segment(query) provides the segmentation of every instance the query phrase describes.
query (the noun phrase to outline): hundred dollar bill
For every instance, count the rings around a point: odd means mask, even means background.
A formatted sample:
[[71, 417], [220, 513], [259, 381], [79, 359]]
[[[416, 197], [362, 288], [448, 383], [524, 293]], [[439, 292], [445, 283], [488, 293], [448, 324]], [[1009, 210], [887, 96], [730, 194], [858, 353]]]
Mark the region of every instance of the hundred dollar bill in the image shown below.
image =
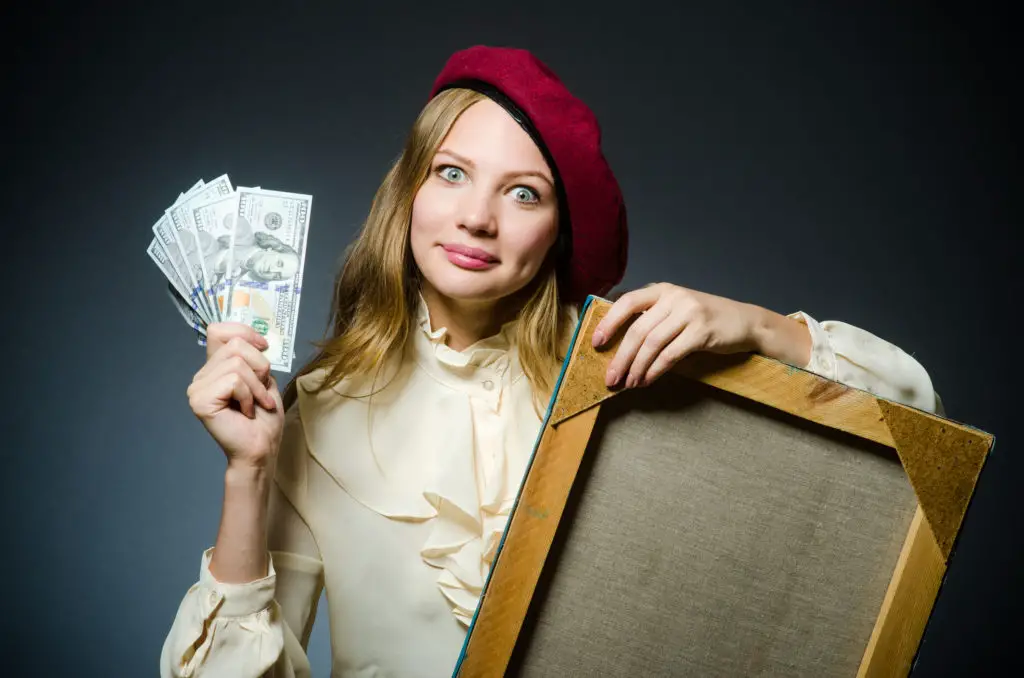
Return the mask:
[[172, 302], [188, 325], [202, 337], [206, 337], [206, 325], [201, 318], [178, 292], [172, 284], [168, 283], [166, 291]]
[[170, 257], [160, 241], [155, 236], [147, 247], [147, 253], [164, 275], [177, 294], [182, 297], [182, 301], [189, 307], [191, 311], [198, 314], [198, 310], [193, 307], [187, 302], [188, 286], [183, 282], [173, 266], [171, 262]]
[[[198, 303], [198, 298], [192, 297], [187, 280], [185, 261], [174, 237], [165, 211], [151, 229], [155, 237], [149, 248], [148, 252], [170, 281], [177, 286], [182, 295], [204, 320], [208, 321], [205, 308]], [[201, 188], [205, 182], [201, 178], [185, 192], [179, 195], [174, 205]], [[170, 266], [170, 272], [161, 265], [166, 260]]]
[[219, 317], [204, 291], [206, 286], [203, 276], [203, 267], [200, 246], [194, 225], [192, 212], [195, 207], [217, 197], [231, 193], [233, 189], [227, 174], [223, 174], [194, 191], [164, 212], [170, 223], [172, 235], [186, 262], [187, 274], [182, 278], [191, 286], [189, 300], [194, 295], [198, 302], [205, 310], [206, 316], [211, 322]]
[[[193, 221], [200, 246], [207, 295], [217, 316], [216, 321], [220, 321], [225, 317], [229, 282], [228, 278], [230, 239], [238, 209], [238, 192], [234, 192], [218, 197], [193, 209]], [[260, 190], [259, 186], [252, 190]]]
[[[193, 309], [207, 322], [212, 322], [205, 305], [201, 304], [198, 295], [189, 281], [187, 263], [172, 233], [172, 226], [166, 214], [159, 218], [152, 228], [157, 246], [154, 252], [158, 255], [162, 254], [170, 265], [174, 278], [168, 277], [172, 282], [180, 280], [182, 295]], [[161, 261], [157, 260], [159, 267]]]
[[[203, 185], [204, 181], [202, 178], [184, 193], [179, 193], [177, 200], [174, 200], [175, 204], [180, 203], [186, 195], [195, 192], [195, 190]], [[206, 346], [206, 331], [205, 328], [197, 338], [197, 342], [201, 346]], [[173, 294], [172, 299], [173, 301]]]
[[193, 209], [193, 221], [200, 246], [202, 270], [205, 284], [205, 292], [208, 298], [212, 302], [217, 321], [222, 320], [226, 312], [226, 296], [228, 288], [227, 280], [230, 255], [230, 241], [238, 209], [239, 195], [236, 191], [202, 204]]
[[226, 281], [228, 286], [227, 305], [225, 319], [250, 325], [268, 340], [269, 348], [264, 352], [274, 370], [289, 372], [292, 364], [312, 199], [312, 195], [239, 187], [238, 191], [238, 206], [227, 253]]

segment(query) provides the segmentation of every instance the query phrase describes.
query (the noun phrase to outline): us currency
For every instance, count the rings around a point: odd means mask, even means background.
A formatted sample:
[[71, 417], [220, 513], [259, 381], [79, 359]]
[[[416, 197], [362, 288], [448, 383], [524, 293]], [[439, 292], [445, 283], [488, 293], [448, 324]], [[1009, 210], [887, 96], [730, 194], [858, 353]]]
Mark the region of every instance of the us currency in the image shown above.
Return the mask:
[[202, 345], [205, 345], [206, 329], [206, 325], [198, 315], [178, 292], [172, 284], [168, 283], [166, 291], [172, 302], [186, 322], [199, 336]]
[[201, 245], [193, 221], [193, 210], [196, 206], [207, 202], [214, 198], [229, 194], [233, 191], [227, 174], [223, 174], [194, 191], [189, 193], [185, 198], [166, 210], [165, 214], [170, 223], [172, 235], [186, 263], [186, 271], [185, 282], [191, 285], [189, 299], [195, 298], [198, 304], [205, 310], [204, 314], [209, 323], [220, 318], [204, 291], [206, 287], [203, 275], [203, 257], [200, 250]]
[[230, 241], [238, 209], [239, 195], [237, 191], [215, 198], [194, 208], [192, 215], [197, 237], [200, 244], [201, 263], [204, 282], [204, 292], [212, 304], [217, 321], [223, 319], [226, 309], [227, 276], [229, 263]]
[[187, 272], [187, 263], [172, 233], [173, 228], [168, 217], [164, 213], [151, 228], [155, 236], [154, 241], [150, 243], [151, 255], [158, 265], [164, 260], [170, 265], [170, 274], [165, 270], [165, 274], [172, 284], [180, 285], [180, 292], [187, 302], [207, 323], [211, 320], [205, 305], [201, 304], [198, 295], [190, 284]]
[[147, 253], [167, 279], [169, 284], [182, 299], [182, 301], [189, 309], [193, 313], [205, 323], [206, 319], [187, 301], [188, 287], [181, 279], [171, 262], [170, 256], [160, 241], [155, 236], [147, 247]]
[[228, 293], [224, 319], [249, 325], [266, 338], [269, 346], [265, 353], [275, 370], [290, 371], [292, 364], [312, 199], [311, 195], [250, 188], [238, 188], [238, 205], [226, 252], [225, 277]]
[[226, 195], [217, 197], [208, 202], [196, 206], [193, 210], [193, 222], [200, 245], [202, 269], [205, 282], [205, 291], [217, 317], [215, 321], [223, 320], [226, 312], [228, 254], [230, 247], [230, 239], [238, 209], [238, 192], [234, 191]]
[[[210, 321], [204, 305], [200, 305], [198, 296], [191, 294], [191, 286], [188, 282], [187, 268], [185, 260], [180, 248], [173, 234], [172, 226], [165, 210], [164, 214], [154, 223], [151, 229], [154, 234], [154, 242], [150, 243], [150, 255], [165, 274], [169, 281], [176, 285], [190, 305], [206, 322]], [[205, 183], [201, 178], [184, 193], [179, 194], [178, 198], [172, 205], [177, 204], [203, 187]], [[163, 259], [170, 263], [171, 272], [167, 271], [160, 265]]]

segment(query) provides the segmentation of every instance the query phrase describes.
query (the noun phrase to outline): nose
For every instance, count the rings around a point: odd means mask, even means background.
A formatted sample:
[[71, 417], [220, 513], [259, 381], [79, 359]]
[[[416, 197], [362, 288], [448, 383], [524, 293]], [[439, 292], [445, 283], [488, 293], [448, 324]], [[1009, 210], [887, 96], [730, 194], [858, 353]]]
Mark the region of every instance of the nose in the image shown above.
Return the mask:
[[493, 236], [497, 231], [496, 213], [492, 204], [492, 196], [484, 190], [478, 188], [474, 190], [468, 190], [464, 192], [460, 206], [459, 221], [461, 227], [476, 235], [488, 235]]

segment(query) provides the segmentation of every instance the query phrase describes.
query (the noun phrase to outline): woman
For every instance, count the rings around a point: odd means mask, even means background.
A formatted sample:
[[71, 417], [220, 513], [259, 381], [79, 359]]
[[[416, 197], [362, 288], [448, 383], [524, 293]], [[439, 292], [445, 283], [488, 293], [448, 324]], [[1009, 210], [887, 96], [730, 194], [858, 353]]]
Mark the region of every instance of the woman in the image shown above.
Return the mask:
[[[206, 363], [189, 386], [190, 405], [228, 457], [222, 518], [214, 547], [203, 553], [199, 581], [187, 592], [163, 646], [162, 676], [306, 676], [310, 668], [304, 652], [321, 591], [327, 587], [334, 676], [444, 676], [452, 671], [532, 447], [582, 302], [587, 294], [604, 295], [621, 280], [625, 265], [626, 221], [620, 190], [602, 155], [596, 119], [546, 67], [525, 51], [476, 47], [450, 57], [397, 160], [378, 191], [362, 233], [350, 249], [334, 290], [332, 336], [281, 396], [262, 353], [265, 341], [243, 324], [211, 324]], [[788, 317], [754, 306], [663, 283], [622, 295], [596, 330], [592, 342], [600, 345], [636, 315], [609, 367], [608, 383], [628, 387], [647, 385], [687, 353], [754, 351], [925, 409], [933, 409], [936, 399], [925, 369], [900, 349], [862, 330], [840, 323], [819, 324], [802, 313]]]

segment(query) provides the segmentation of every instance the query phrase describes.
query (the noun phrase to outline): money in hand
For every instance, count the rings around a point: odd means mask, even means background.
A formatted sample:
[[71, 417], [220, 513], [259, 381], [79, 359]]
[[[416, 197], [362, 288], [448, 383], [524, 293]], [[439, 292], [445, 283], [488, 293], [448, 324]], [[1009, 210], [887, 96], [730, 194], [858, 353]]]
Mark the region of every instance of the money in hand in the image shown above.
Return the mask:
[[206, 311], [205, 315], [211, 322], [219, 319], [205, 292], [206, 285], [203, 273], [203, 254], [201, 250], [206, 243], [200, 242], [193, 220], [193, 211], [197, 206], [219, 197], [232, 193], [231, 182], [226, 174], [220, 176], [189, 193], [180, 201], [165, 211], [172, 235], [184, 257], [187, 276], [185, 282], [190, 285], [190, 293]]
[[310, 195], [253, 188], [234, 189], [226, 173], [207, 183], [201, 180], [177, 197], [152, 226], [153, 237], [146, 252], [167, 280], [166, 293], [179, 313], [196, 334], [198, 343], [205, 346], [206, 328], [212, 322], [233, 321], [250, 325], [269, 342], [265, 352], [274, 370], [289, 372], [295, 356], [294, 348], [312, 199]]
[[249, 188], [239, 188], [237, 210], [230, 238], [226, 264], [228, 289], [225, 319], [250, 325], [268, 341], [269, 347], [265, 352], [275, 370], [290, 371], [297, 323], [312, 199], [310, 195]]

